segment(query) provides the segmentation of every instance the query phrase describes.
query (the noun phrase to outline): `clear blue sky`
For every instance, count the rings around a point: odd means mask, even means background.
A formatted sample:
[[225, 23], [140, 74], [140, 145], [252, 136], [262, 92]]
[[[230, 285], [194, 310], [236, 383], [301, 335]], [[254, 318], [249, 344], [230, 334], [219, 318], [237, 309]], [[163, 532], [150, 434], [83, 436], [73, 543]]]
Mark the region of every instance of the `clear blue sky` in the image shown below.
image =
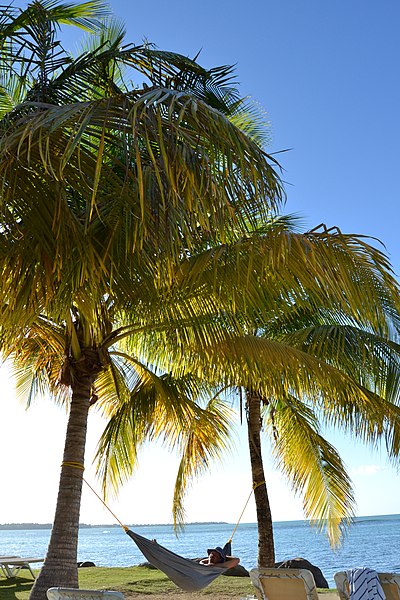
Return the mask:
[[343, 231], [373, 235], [384, 242], [398, 273], [400, 265], [400, 250], [397, 236], [400, 211], [399, 145], [400, 135], [400, 87], [398, 76], [400, 5], [397, 0], [376, 2], [360, 0], [326, 2], [319, 0], [256, 0], [245, 2], [204, 0], [200, 2], [183, 1], [127, 2], [115, 0], [111, 3], [114, 12], [126, 22], [129, 40], [139, 42], [145, 37], [162, 48], [193, 56], [202, 48], [199, 60], [206, 67], [222, 64], [236, 64], [242, 95], [250, 95], [265, 108], [270, 122], [272, 139], [269, 151], [292, 150], [280, 156], [288, 193], [286, 211], [302, 213], [308, 228], [323, 223], [340, 226]]
[[[271, 126], [270, 152], [292, 149], [280, 156], [288, 197], [285, 212], [302, 214], [306, 228], [311, 228], [323, 222], [328, 226], [337, 225], [342, 231], [378, 237], [384, 242], [396, 271], [400, 272], [400, 251], [398, 242], [400, 185], [398, 173], [400, 128], [400, 87], [398, 75], [400, 4], [397, 0], [376, 2], [360, 0], [326, 2], [319, 0], [295, 0], [235, 2], [226, 0], [129, 2], [114, 0], [111, 4], [114, 13], [127, 23], [127, 41], [139, 43], [145, 38], [161, 48], [193, 56], [202, 48], [199, 60], [206, 67], [236, 63], [242, 95], [250, 95], [266, 110]], [[11, 391], [2, 411], [4, 432], [0, 438], [0, 452], [20, 456], [19, 451], [28, 447], [34, 458], [23, 468], [24, 478], [18, 477], [12, 459], [3, 466], [14, 483], [8, 494], [0, 496], [0, 520], [50, 522], [53, 516], [66, 416], [55, 408], [34, 407], [31, 415], [23, 415], [19, 406], [14, 408]], [[239, 438], [237, 452], [191, 489], [187, 504], [189, 520], [236, 520], [251, 489], [251, 480], [243, 431]], [[171, 483], [175, 467], [174, 459], [159, 449], [151, 449], [144, 455], [142, 469], [112, 507], [124, 522], [165, 522], [170, 519]], [[400, 513], [400, 496], [394, 492], [399, 483], [399, 475], [385, 463], [384, 455], [366, 450], [335, 434], [331, 439], [341, 452], [355, 483], [359, 515]], [[267, 461], [267, 477], [270, 482], [272, 509], [275, 520], [301, 518], [301, 503], [293, 499]], [[108, 516], [85, 491], [81, 520], [88, 522], [113, 522]], [[89, 464], [98, 428], [91, 424], [88, 457]], [[255, 521], [254, 504], [250, 503], [243, 520]], [[13, 434], [12, 425], [19, 419], [20, 435]], [[30, 489], [30, 503], [26, 502], [26, 489]], [[225, 503], [228, 489], [229, 512]], [[93, 472], [87, 476], [93, 482]]]

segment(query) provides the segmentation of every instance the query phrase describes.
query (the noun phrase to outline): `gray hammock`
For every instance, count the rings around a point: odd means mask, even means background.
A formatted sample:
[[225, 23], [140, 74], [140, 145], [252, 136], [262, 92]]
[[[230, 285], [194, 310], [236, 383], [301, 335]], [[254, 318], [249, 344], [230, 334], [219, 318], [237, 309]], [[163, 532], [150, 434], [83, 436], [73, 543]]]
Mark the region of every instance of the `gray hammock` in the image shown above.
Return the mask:
[[[142, 553], [151, 564], [163, 572], [180, 588], [185, 591], [197, 591], [204, 588], [225, 571], [224, 567], [212, 567], [200, 564], [196, 561], [179, 556], [156, 542], [143, 537], [126, 528], [126, 533], [136, 544]], [[230, 554], [230, 541], [224, 547]]]

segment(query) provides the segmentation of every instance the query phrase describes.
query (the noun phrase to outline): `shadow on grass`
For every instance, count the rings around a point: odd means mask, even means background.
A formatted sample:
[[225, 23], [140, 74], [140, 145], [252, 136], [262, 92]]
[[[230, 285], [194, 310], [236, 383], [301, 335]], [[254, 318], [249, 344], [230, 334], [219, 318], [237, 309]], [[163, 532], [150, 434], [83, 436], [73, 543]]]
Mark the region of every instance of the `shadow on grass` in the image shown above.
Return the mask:
[[0, 596], [1, 600], [23, 600], [28, 597], [34, 582], [32, 579], [27, 579], [20, 577], [13, 577], [15, 578], [0, 579]]

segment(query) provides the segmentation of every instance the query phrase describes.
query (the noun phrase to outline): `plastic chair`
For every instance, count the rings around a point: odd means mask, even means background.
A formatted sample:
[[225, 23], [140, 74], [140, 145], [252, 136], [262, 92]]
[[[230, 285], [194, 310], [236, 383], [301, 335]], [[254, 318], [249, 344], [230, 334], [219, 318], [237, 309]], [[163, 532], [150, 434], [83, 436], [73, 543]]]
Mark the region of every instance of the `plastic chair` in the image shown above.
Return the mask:
[[303, 569], [262, 568], [250, 570], [250, 578], [256, 590], [259, 600], [318, 600], [318, 595], [313, 575], [310, 571]]

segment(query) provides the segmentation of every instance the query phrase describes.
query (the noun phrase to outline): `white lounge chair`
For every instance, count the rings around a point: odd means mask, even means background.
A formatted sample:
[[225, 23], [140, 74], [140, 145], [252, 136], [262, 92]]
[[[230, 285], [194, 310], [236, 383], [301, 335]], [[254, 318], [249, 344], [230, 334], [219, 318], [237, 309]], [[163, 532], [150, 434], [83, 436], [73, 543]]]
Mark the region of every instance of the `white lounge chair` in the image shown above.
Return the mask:
[[55, 587], [47, 589], [47, 596], [48, 600], [124, 600], [124, 596], [121, 592], [106, 590], [91, 590], [71, 588]]
[[310, 571], [303, 569], [267, 568], [260, 568], [250, 570], [250, 577], [253, 584], [256, 589], [257, 595], [259, 600], [318, 600], [318, 595], [313, 575]]
[[12, 558], [20, 558], [16, 556], [10, 556], [12, 557], [5, 555], [7, 556], [0, 556], [0, 570], [2, 574], [6, 577], [8, 577], [7, 573], [1, 562], [3, 559], [6, 560]]
[[[378, 572], [378, 576], [382, 587], [385, 594], [386, 600], [400, 600], [400, 574], [390, 573], [384, 573]], [[335, 574], [334, 578], [338, 593], [341, 600], [349, 600], [350, 596], [350, 591], [347, 573], [343, 571]]]
[[29, 557], [11, 556], [0, 556], [0, 568], [5, 577], [10, 578], [16, 577], [22, 569], [27, 569], [31, 574], [35, 580], [35, 576], [31, 568], [30, 563], [37, 563], [42, 562], [45, 560], [42, 558]]

